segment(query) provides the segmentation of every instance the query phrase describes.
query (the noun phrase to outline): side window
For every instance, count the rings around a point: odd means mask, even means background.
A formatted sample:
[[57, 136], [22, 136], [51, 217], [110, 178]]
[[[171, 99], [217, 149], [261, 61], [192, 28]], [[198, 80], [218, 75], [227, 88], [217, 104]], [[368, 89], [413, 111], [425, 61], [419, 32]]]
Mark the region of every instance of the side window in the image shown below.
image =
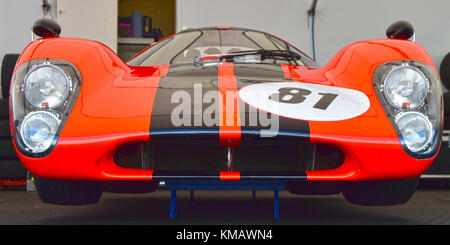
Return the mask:
[[136, 57], [128, 63], [131, 66], [138, 66], [150, 56], [156, 52], [162, 47], [173, 39], [173, 37], [165, 39], [151, 47], [142, 54]]
[[267, 50], [276, 50], [280, 48], [277, 48], [276, 44], [271, 41], [271, 40], [267, 38], [266, 34], [258, 32], [250, 31], [245, 31], [244, 34], [246, 36], [252, 41], [259, 47], [262, 49]]
[[286, 43], [277, 38], [273, 38], [275, 37], [269, 35], [270, 40], [277, 46], [279, 50], [287, 50], [288, 48]]
[[300, 61], [301, 60], [303, 64], [309, 66], [314, 67], [318, 67], [318, 65], [315, 61], [311, 59], [305, 54], [293, 46], [273, 36], [269, 35], [271, 40], [278, 45], [285, 48], [284, 49], [284, 50], [288, 50], [295, 53], [300, 55], [301, 57]]
[[129, 65], [136, 66], [149, 66], [163, 64], [170, 64], [173, 58], [179, 54], [192, 44], [198, 37], [203, 34], [199, 31], [194, 31], [183, 33], [173, 36], [170, 40], [166, 39], [152, 47], [147, 50], [136, 58], [129, 62]]

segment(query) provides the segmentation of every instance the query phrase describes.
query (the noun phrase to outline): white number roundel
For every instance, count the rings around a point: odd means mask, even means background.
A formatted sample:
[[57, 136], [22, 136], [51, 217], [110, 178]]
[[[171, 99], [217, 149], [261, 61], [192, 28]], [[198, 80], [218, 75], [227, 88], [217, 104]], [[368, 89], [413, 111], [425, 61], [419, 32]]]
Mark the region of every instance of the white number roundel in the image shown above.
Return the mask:
[[248, 104], [261, 110], [285, 117], [296, 119], [311, 121], [333, 121], [344, 120], [356, 117], [362, 114], [368, 110], [370, 106], [370, 102], [367, 96], [363, 93], [359, 91], [351, 89], [322, 85], [297, 82], [275, 82], [271, 83], [260, 83], [246, 86], [239, 90], [239, 95], [242, 100]]

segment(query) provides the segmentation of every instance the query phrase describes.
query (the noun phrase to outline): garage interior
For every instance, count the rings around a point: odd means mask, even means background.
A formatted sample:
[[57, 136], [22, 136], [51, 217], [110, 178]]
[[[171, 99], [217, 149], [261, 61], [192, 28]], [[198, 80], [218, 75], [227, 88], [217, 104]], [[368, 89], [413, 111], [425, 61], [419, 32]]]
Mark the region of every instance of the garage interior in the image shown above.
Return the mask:
[[[354, 208], [347, 204], [340, 195], [326, 196], [300, 197], [284, 192], [280, 192], [280, 220], [273, 219], [273, 193], [268, 191], [257, 192], [245, 191], [221, 192], [201, 191], [195, 194], [188, 191], [180, 191], [179, 201], [181, 217], [174, 224], [247, 223], [280, 224], [450, 224], [450, 147], [449, 143], [450, 127], [450, 60], [450, 32], [441, 26], [448, 22], [450, 2], [443, 0], [431, 3], [417, 0], [382, 1], [319, 0], [315, 10], [311, 11], [313, 0], [266, 0], [229, 1], [211, 0], [45, 0], [17, 0], [5, 2], [0, 10], [0, 28], [5, 34], [0, 40], [0, 58], [3, 62], [15, 63], [20, 53], [31, 40], [30, 28], [33, 22], [43, 17], [53, 19], [61, 25], [63, 37], [76, 37], [96, 40], [106, 45], [119, 55], [126, 62], [150, 44], [188, 28], [211, 26], [236, 26], [265, 31], [287, 40], [316, 60], [319, 65], [325, 65], [332, 56], [346, 45], [361, 40], [385, 38], [385, 29], [396, 20], [407, 20], [415, 27], [415, 41], [425, 48], [430, 55], [441, 77], [445, 109], [444, 135], [439, 155], [431, 167], [422, 177], [419, 190], [408, 204], [376, 210], [363, 207]], [[0, 102], [0, 205], [4, 207], [0, 213], [0, 224], [154, 224], [169, 223], [169, 201], [171, 193], [161, 187], [161, 192], [144, 196], [105, 194], [101, 205], [80, 208], [58, 207], [40, 203], [33, 186], [33, 176], [24, 168], [16, 157], [9, 129], [8, 88], [3, 87]], [[31, 206], [35, 207], [36, 216], [19, 219], [14, 219]], [[12, 79], [6, 75], [15, 67], [2, 65], [1, 81]], [[247, 205], [241, 217], [241, 207], [251, 199], [256, 210]], [[121, 210], [116, 217], [110, 218], [117, 209]], [[299, 205], [300, 209], [292, 208]], [[427, 211], [433, 205], [433, 210]], [[141, 216], [144, 209], [146, 214]]]

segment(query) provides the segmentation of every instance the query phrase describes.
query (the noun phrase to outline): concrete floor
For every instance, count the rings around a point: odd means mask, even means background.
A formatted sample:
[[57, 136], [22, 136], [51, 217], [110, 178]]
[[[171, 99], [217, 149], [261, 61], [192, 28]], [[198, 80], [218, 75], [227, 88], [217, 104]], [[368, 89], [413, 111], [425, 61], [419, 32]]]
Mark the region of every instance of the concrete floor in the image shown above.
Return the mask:
[[284, 192], [280, 192], [280, 220], [273, 219], [273, 193], [266, 191], [257, 192], [257, 198], [252, 200], [250, 191], [200, 191], [196, 192], [194, 200], [190, 200], [188, 191], [179, 191], [179, 216], [172, 220], [168, 218], [170, 192], [165, 190], [147, 194], [117, 194], [105, 193], [99, 204], [87, 206], [62, 206], [50, 205], [42, 203], [35, 192], [28, 192], [13, 190], [0, 190], [0, 224], [446, 224], [450, 224], [450, 190], [419, 190], [408, 203], [404, 205], [385, 207], [366, 207], [351, 205], [345, 201], [342, 195], [324, 196], [297, 196]]

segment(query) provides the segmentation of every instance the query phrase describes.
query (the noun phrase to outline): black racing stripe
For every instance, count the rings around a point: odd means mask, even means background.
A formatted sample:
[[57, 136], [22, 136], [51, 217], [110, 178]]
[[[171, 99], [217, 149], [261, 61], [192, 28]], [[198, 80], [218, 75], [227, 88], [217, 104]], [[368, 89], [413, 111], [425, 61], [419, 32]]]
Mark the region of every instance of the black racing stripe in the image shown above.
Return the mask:
[[[207, 139], [219, 139], [219, 116], [218, 81], [218, 70], [217, 66], [211, 67], [200, 67], [188, 65], [170, 66], [167, 76], [161, 78], [155, 97], [151, 118], [150, 129], [150, 133], [151, 137], [155, 136], [159, 138], [165, 138], [164, 132], [175, 132], [178, 130], [208, 130], [208, 134], [204, 134]], [[211, 97], [211, 102], [205, 102], [204, 99], [209, 90], [215, 93], [210, 93]], [[177, 118], [184, 119], [183, 124], [179, 121], [175, 123], [172, 119], [172, 114]], [[172, 103], [172, 99], [183, 97], [178, 102]], [[190, 103], [190, 110], [181, 110], [183, 104], [185, 108], [189, 108]], [[173, 137], [173, 134], [169, 134], [168, 137]], [[195, 87], [201, 85], [201, 88]], [[197, 105], [197, 109], [193, 108]], [[211, 120], [204, 120], [206, 118]]]
[[[196, 133], [196, 139], [214, 140], [219, 140], [219, 118], [220, 112], [218, 96], [218, 66], [204, 67], [200, 67], [188, 65], [175, 65], [170, 67], [167, 76], [161, 78], [154, 102], [150, 128], [150, 137], [155, 138], [176, 138], [183, 135], [181, 138], [191, 139], [193, 137], [192, 132]], [[286, 140], [287, 135], [292, 140], [305, 140], [309, 139], [309, 122], [305, 121], [276, 116], [259, 110], [246, 104], [241, 99], [239, 107], [240, 111], [242, 136], [241, 144], [250, 144], [260, 141]], [[237, 85], [238, 89], [253, 84], [264, 82], [285, 82], [289, 81], [294, 82], [291, 78], [285, 78], [283, 71], [280, 65], [262, 64], [234, 64], [234, 71], [237, 81]], [[190, 111], [186, 115], [189, 119], [186, 124], [180, 125], [174, 125], [172, 118], [172, 114], [181, 116], [177, 111], [182, 103], [172, 103], [171, 100], [175, 93], [182, 91], [190, 100]], [[272, 129], [268, 123], [273, 116], [278, 119], [280, 133], [273, 137], [261, 137], [260, 129], [268, 130]], [[215, 91], [210, 95], [214, 95], [210, 103], [204, 101], [204, 96], [209, 91]], [[194, 85], [202, 84], [201, 91], [196, 93]], [[201, 110], [194, 111], [195, 103], [200, 103]], [[266, 118], [265, 123], [259, 119], [260, 114]], [[205, 122], [205, 118], [211, 119], [208, 125]], [[198, 130], [204, 130], [204, 132], [197, 134]]]
[[[279, 130], [283, 132], [292, 132], [298, 140], [308, 140], [310, 133], [309, 121], [299, 120], [278, 116], [260, 110], [256, 108], [252, 107], [240, 100], [241, 122], [242, 136], [242, 143], [251, 142], [258, 140], [276, 140], [285, 138], [282, 134], [278, 134], [274, 137], [257, 137], [256, 139], [254, 134], [247, 134], [244, 132], [264, 129], [265, 130], [270, 130], [271, 128], [267, 121], [264, 122], [259, 119], [260, 114], [262, 113], [263, 118], [271, 119], [273, 117], [278, 118], [279, 126]], [[280, 65], [273, 65], [269, 64], [265, 65], [243, 64], [235, 64], [234, 68], [234, 72], [237, 79], [238, 86], [238, 90], [245, 86], [266, 82], [294, 82], [292, 78], [285, 78], [283, 70]]]

